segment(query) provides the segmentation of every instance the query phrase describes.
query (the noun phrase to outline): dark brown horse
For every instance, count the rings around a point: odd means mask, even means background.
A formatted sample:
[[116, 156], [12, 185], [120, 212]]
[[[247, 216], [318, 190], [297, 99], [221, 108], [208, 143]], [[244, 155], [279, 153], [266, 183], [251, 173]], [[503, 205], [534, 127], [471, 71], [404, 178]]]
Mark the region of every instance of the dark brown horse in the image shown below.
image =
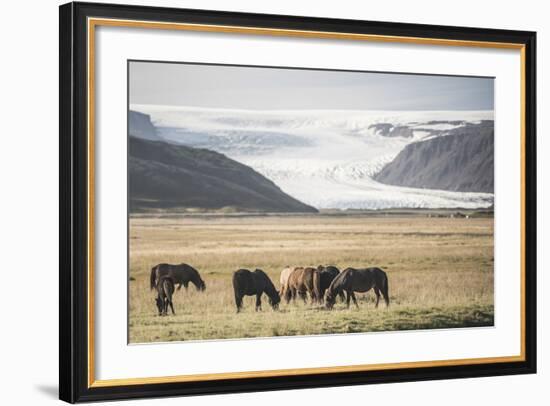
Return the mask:
[[351, 298], [356, 306], [358, 306], [354, 292], [366, 292], [373, 288], [376, 295], [376, 307], [378, 307], [380, 296], [382, 293], [387, 307], [389, 305], [388, 282], [386, 273], [379, 268], [374, 267], [363, 269], [348, 268], [343, 271], [333, 280], [326, 293], [326, 307], [331, 309], [335, 302], [336, 296], [342, 292], [346, 292], [347, 296], [346, 306], [349, 308]]
[[[319, 265], [317, 268], [320, 273], [320, 295], [321, 301], [324, 297], [326, 291], [334, 279], [340, 274], [340, 270], [334, 266], [327, 266]], [[344, 302], [345, 298], [344, 292], [340, 292], [339, 296]]]
[[285, 288], [285, 299], [288, 304], [291, 299], [295, 300], [298, 294], [306, 303], [307, 299], [307, 294], [309, 294], [312, 303], [317, 301], [321, 302], [322, 298], [320, 295], [320, 273], [317, 269], [310, 267], [303, 268], [298, 266], [289, 276]]
[[174, 282], [172, 278], [167, 276], [161, 276], [156, 287], [157, 289], [157, 293], [156, 304], [159, 312], [159, 316], [168, 315], [168, 305], [171, 309], [173, 314], [175, 314], [174, 307], [173, 308], [172, 298], [175, 288]]
[[201, 278], [199, 273], [196, 269], [189, 265], [184, 263], [176, 265], [162, 263], [155, 266], [151, 269], [150, 280], [150, 288], [153, 289], [157, 286], [160, 277], [164, 276], [168, 276], [172, 278], [174, 283], [178, 285], [178, 290], [180, 290], [182, 285], [187, 289], [189, 282], [194, 284], [198, 291], [204, 291], [206, 288], [205, 282]]
[[274, 285], [268, 276], [264, 271], [257, 269], [253, 272], [246, 269], [239, 269], [233, 273], [233, 279], [232, 279], [237, 310], [237, 312], [241, 312], [243, 296], [256, 296], [256, 305], [255, 310], [257, 311], [261, 310], [261, 297], [264, 292], [268, 296], [270, 304], [274, 310], [277, 310], [280, 302], [280, 296]]

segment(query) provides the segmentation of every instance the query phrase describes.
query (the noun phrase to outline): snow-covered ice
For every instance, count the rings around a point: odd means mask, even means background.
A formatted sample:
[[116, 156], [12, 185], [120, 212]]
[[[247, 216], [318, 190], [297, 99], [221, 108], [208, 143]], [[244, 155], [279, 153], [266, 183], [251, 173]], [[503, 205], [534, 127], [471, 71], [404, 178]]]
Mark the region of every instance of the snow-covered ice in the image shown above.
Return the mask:
[[[363, 111], [331, 110], [263, 111], [144, 105], [132, 105], [130, 109], [149, 114], [161, 137], [172, 142], [218, 151], [253, 168], [274, 182], [286, 193], [317, 208], [361, 208], [365, 209], [402, 208], [471, 208], [488, 207], [493, 203], [494, 195], [486, 193], [469, 193], [390, 186], [373, 181], [372, 176], [391, 160], [408, 144], [432, 137], [445, 135], [445, 132], [465, 124], [455, 122], [474, 123], [493, 119], [493, 111]], [[395, 127], [406, 126], [412, 130], [412, 137], [385, 136], [376, 131], [375, 124], [389, 124]]]

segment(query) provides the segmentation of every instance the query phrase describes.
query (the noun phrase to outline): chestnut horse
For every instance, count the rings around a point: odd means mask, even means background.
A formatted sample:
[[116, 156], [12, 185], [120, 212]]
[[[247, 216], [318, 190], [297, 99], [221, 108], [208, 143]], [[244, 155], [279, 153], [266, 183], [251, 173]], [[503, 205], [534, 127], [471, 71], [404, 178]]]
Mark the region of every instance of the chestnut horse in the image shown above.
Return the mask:
[[279, 282], [280, 280], [280, 289], [279, 291], [280, 297], [285, 297], [287, 289], [288, 289], [288, 280], [292, 272], [298, 268], [286, 266], [282, 271], [280, 275]]
[[298, 267], [291, 272], [285, 286], [285, 298], [287, 303], [289, 303], [291, 299], [295, 301], [297, 293], [306, 303], [307, 299], [307, 294], [309, 294], [312, 303], [317, 301], [321, 303], [322, 299], [320, 295], [320, 273], [317, 269], [310, 267], [302, 268], [304, 267]]

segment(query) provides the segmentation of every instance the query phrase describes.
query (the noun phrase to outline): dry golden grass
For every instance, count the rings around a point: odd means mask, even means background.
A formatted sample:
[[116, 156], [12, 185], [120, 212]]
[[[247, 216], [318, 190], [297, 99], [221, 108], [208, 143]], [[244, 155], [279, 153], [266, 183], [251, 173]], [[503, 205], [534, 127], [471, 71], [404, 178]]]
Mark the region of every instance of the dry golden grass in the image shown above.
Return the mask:
[[[493, 325], [493, 218], [430, 218], [417, 216], [379, 217], [354, 215], [344, 216], [274, 216], [262, 217], [184, 216], [168, 218], [132, 218], [130, 222], [130, 342], [169, 341], [355, 332]], [[360, 309], [346, 309], [341, 303], [332, 311], [308, 304], [282, 304], [280, 312], [272, 312], [264, 295], [262, 312], [254, 312], [254, 297], [245, 297], [244, 312], [236, 314], [231, 279], [232, 271], [241, 268], [260, 268], [267, 272], [278, 288], [279, 272], [287, 265], [314, 265], [333, 264], [341, 268], [375, 266], [381, 267], [388, 273], [391, 307], [374, 309], [372, 292], [358, 296]], [[151, 267], [160, 262], [177, 263], [186, 262], [198, 269], [207, 286], [205, 293], [196, 292], [192, 284], [187, 292], [183, 289], [174, 294], [175, 316], [158, 317], [154, 302], [155, 292], [149, 289], [149, 275]]]

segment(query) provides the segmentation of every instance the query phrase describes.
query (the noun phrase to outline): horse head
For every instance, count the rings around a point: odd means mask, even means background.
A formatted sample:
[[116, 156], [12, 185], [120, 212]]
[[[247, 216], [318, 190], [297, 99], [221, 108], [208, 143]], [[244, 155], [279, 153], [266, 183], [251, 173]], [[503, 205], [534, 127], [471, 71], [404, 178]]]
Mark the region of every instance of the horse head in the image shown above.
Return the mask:
[[279, 293], [275, 290], [273, 294], [269, 296], [269, 298], [268, 300], [274, 311], [279, 309], [279, 304], [281, 300]]
[[329, 288], [325, 296], [325, 307], [330, 310], [332, 309], [335, 303], [336, 299], [336, 296]]
[[266, 288], [266, 293], [268, 296], [268, 300], [270, 305], [272, 306], [273, 310], [278, 310], [279, 308], [279, 303], [281, 302], [281, 298], [280, 294], [270, 280], [268, 278], [268, 284]]

